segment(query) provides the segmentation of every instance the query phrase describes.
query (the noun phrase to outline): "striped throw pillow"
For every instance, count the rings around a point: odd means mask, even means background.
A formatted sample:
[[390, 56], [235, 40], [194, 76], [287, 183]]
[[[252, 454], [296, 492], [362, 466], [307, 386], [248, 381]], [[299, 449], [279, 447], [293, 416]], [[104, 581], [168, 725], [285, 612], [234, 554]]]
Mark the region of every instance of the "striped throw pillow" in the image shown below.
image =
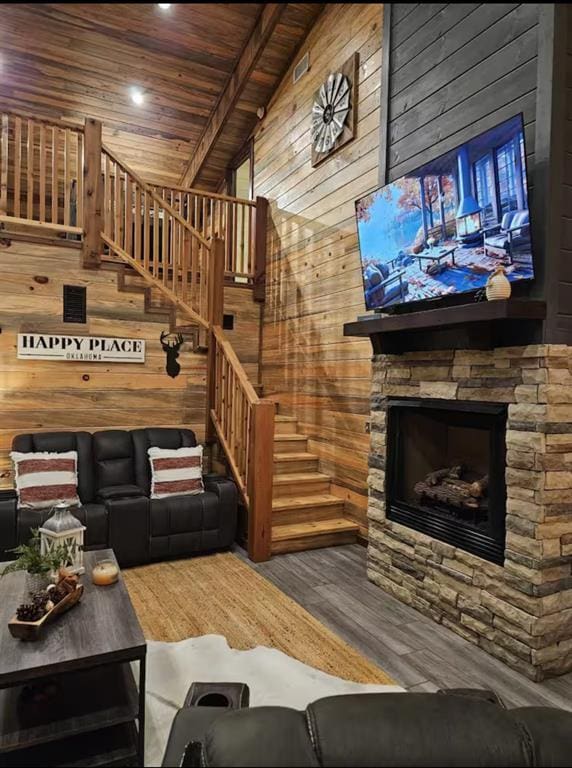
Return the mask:
[[203, 446], [198, 446], [193, 448], [168, 449], [152, 448], [148, 449], [151, 468], [152, 481], [151, 488], [151, 498], [157, 499], [177, 495], [185, 495], [198, 494], [204, 492], [204, 488], [202, 480], [202, 466]]
[[28, 453], [14, 452], [10, 454], [14, 464], [16, 489], [20, 507], [32, 509], [43, 509], [62, 502], [72, 505], [81, 505], [78, 494], [77, 459], [77, 451], [69, 451], [60, 453], [44, 452]]

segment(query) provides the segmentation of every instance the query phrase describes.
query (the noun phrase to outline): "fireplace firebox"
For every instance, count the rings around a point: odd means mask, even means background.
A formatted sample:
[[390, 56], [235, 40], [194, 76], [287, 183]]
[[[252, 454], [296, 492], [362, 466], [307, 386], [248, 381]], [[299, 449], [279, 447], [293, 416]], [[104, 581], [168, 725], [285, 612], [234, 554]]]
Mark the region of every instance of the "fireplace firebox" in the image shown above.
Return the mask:
[[494, 562], [502, 564], [504, 559], [506, 500], [505, 473], [505, 441], [507, 405], [490, 403], [405, 398], [388, 400], [387, 486], [387, 518]]

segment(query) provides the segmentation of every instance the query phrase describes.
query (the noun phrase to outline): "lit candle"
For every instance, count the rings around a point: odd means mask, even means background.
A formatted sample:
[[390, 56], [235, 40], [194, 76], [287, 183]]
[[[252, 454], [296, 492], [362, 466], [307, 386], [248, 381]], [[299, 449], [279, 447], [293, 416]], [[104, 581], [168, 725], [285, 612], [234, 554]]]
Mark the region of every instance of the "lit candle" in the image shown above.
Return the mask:
[[118, 581], [119, 575], [119, 570], [118, 566], [114, 561], [108, 560], [104, 560], [97, 563], [92, 570], [92, 580], [95, 585], [102, 586], [110, 585]]

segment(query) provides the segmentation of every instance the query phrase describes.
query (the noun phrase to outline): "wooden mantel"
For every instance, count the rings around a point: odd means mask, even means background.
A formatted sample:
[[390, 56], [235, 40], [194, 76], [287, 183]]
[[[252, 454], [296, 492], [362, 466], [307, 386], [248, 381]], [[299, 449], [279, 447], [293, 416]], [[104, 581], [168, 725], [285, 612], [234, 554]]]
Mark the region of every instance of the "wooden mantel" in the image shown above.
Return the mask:
[[367, 315], [344, 325], [344, 336], [370, 337], [375, 353], [397, 353], [416, 349], [469, 348], [489, 348], [517, 344], [538, 343], [542, 341], [543, 322], [546, 316], [546, 305], [544, 301], [529, 299], [511, 299], [507, 300], [484, 301], [460, 305], [392, 315]]

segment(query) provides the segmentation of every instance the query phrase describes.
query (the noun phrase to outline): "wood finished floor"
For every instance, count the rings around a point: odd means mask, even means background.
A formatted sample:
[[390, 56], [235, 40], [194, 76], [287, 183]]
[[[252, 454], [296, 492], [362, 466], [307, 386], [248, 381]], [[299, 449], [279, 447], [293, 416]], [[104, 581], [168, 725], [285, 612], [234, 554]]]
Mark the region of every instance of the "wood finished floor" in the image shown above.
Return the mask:
[[276, 556], [266, 563], [249, 564], [349, 643], [375, 662], [401, 685], [411, 691], [434, 691], [442, 687], [486, 688], [495, 690], [507, 706], [554, 706], [572, 710], [572, 673], [540, 683], [533, 683], [475, 646], [393, 598], [368, 581], [366, 575], [366, 550], [357, 544]]

